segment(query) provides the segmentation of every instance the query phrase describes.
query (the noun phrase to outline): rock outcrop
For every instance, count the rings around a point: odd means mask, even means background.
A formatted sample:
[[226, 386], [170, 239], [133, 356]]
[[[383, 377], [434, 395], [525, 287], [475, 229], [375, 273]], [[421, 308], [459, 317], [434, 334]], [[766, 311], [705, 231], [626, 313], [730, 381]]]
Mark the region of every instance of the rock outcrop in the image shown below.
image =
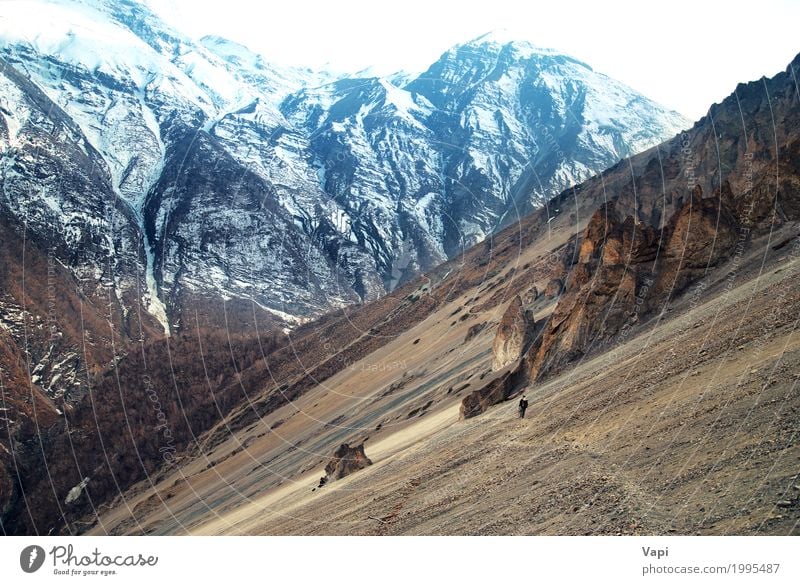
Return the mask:
[[499, 370], [516, 361], [521, 357], [530, 339], [534, 324], [534, 319], [525, 308], [518, 294], [511, 302], [505, 312], [498, 326], [493, 344], [493, 370]]
[[518, 294], [508, 306], [498, 326], [493, 345], [493, 370], [497, 371], [517, 363], [498, 377], [491, 380], [485, 385], [467, 395], [462, 401], [460, 409], [460, 418], [464, 419], [476, 416], [484, 412], [490, 407], [508, 399], [523, 382], [527, 381], [527, 368], [521, 360], [536, 337], [537, 327], [532, 314], [527, 308]]
[[537, 300], [539, 296], [539, 292], [536, 286], [531, 286], [529, 289], [522, 293], [521, 297], [523, 304], [527, 305], [531, 304]]
[[639, 267], [652, 262], [656, 241], [655, 232], [648, 226], [639, 225], [630, 217], [623, 220], [612, 202], [597, 210], [589, 221], [579, 251], [578, 261], [568, 276], [565, 294], [561, 297], [546, 326], [540, 343], [526, 358], [533, 378], [540, 373], [579, 358], [591, 349], [596, 341], [618, 331], [628, 318], [631, 308], [635, 305], [636, 293], [642, 285], [644, 274], [640, 275]]
[[460, 408], [459, 415], [461, 419], [467, 419], [480, 415], [492, 406], [508, 399], [521, 384], [524, 380], [524, 370], [520, 365], [505, 373], [491, 381], [480, 389], [472, 392], [463, 399]]
[[[738, 219], [732, 210], [733, 198], [727, 186], [710, 197], [704, 198], [701, 187], [696, 187], [689, 200], [677, 211], [668, 224], [668, 237], [659, 268], [654, 292], [657, 300], [663, 302], [683, 292], [690, 284], [703, 276], [709, 269], [733, 254], [736, 248]], [[744, 230], [740, 233], [746, 236], [749, 230]]]
[[325, 466], [326, 480], [322, 485], [331, 481], [335, 481], [364, 468], [372, 464], [372, 461], [366, 456], [363, 443], [357, 446], [353, 447], [346, 443], [340, 446], [335, 452], [333, 459]]
[[688, 199], [669, 220], [661, 231], [630, 216], [623, 218], [614, 202], [607, 203], [595, 212], [585, 230], [579, 251], [578, 261], [568, 276], [565, 293], [561, 298], [546, 326], [540, 341], [525, 358], [531, 379], [540, 378], [589, 353], [601, 349], [618, 338], [623, 342], [632, 327], [644, 316], [652, 314], [702, 276], [703, 272], [730, 256], [736, 241], [736, 220], [731, 212], [729, 199], [717, 192], [711, 197], [703, 198], [702, 188], [696, 187]]
[[473, 339], [485, 329], [487, 324], [486, 322], [481, 322], [471, 326], [468, 330], [463, 343], [467, 343]]
[[562, 292], [564, 287], [563, 282], [559, 279], [551, 279], [548, 283], [544, 291], [545, 298], [553, 299], [559, 296]]

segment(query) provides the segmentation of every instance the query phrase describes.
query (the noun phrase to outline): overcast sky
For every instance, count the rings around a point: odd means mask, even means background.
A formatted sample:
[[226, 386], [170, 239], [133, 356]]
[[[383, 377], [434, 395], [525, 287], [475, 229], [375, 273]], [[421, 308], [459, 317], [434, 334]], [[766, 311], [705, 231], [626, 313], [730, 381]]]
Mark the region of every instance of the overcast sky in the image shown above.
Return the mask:
[[574, 0], [457, 0], [409, 0], [389, 2], [377, 0], [284, 0], [280, 3], [252, 0], [146, 0], [166, 20], [194, 38], [213, 33], [235, 40], [262, 54], [270, 62], [318, 67], [328, 64], [337, 70], [354, 72], [374, 65], [382, 73], [401, 69], [421, 72], [449, 47], [499, 28], [537, 45], [562, 50], [694, 120], [704, 115], [710, 105], [731, 93], [737, 83], [780, 72], [800, 50], [800, 37], [797, 33], [800, 16], [800, 0], [772, 0], [715, 2], [666, 0], [645, 8], [645, 1], [585, 2]]

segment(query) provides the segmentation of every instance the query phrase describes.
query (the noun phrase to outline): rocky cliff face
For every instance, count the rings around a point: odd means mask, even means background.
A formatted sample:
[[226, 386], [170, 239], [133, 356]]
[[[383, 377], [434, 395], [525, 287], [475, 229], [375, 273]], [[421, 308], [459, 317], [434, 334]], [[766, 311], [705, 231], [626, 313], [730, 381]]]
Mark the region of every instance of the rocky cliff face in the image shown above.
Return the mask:
[[[598, 200], [608, 193], [609, 184], [616, 197], [595, 212], [579, 240], [578, 254], [567, 278], [566, 291], [526, 359], [527, 374], [533, 379], [546, 377], [590, 353], [599, 351], [626, 335], [632, 325], [658, 315], [691, 286], [702, 282], [706, 273], [728, 262], [732, 281], [736, 279], [737, 258], [745, 252], [752, 236], [800, 218], [797, 157], [800, 147], [797, 121], [800, 107], [794, 82], [798, 59], [784, 72], [765, 82], [768, 94], [756, 82], [738, 87], [736, 94], [713, 108], [693, 129], [660, 146], [657, 153], [642, 153], [631, 160], [635, 175], [624, 179], [625, 171], [613, 169], [604, 174], [605, 185], [594, 179], [583, 186], [582, 195]], [[659, 163], [665, 170], [662, 201], [641, 196], [652, 189]], [[721, 175], [712, 160], [704, 158], [718, 147], [716, 160], [725, 161], [728, 171]], [[785, 174], [779, 189], [775, 181], [775, 169]], [[779, 138], [777, 149], [770, 141]], [[634, 186], [643, 188], [634, 196]], [[744, 118], [737, 118], [740, 106]]]
[[519, 359], [530, 340], [535, 323], [533, 317], [525, 308], [519, 295], [517, 295], [508, 306], [498, 325], [492, 348], [493, 354], [493, 370], [499, 370]]
[[612, 202], [595, 212], [583, 235], [579, 256], [569, 275], [565, 293], [558, 302], [534, 353], [529, 356], [530, 374], [535, 377], [546, 375], [594, 351], [600, 350], [642, 319], [648, 318], [672, 298], [676, 297], [706, 272], [731, 256], [736, 244], [738, 225], [728, 203], [717, 197], [702, 198], [702, 189], [697, 187], [685, 203], [670, 219], [661, 232], [628, 216], [623, 219]]
[[544, 294], [559, 301], [517, 368], [474, 392], [462, 401], [462, 416], [473, 416], [512, 394], [520, 385], [548, 378], [592, 354], [596, 354], [626, 340], [636, 325], [660, 316], [691, 289], [702, 296], [706, 274], [729, 266], [728, 287], [737, 280], [738, 259], [747, 251], [752, 236], [767, 233], [788, 222], [800, 221], [800, 190], [797, 178], [800, 173], [800, 107], [795, 80], [800, 64], [800, 55], [786, 70], [771, 79], [738, 86], [736, 93], [716, 106], [690, 130], [648, 152], [636, 156], [555, 199], [578, 196], [590, 209], [592, 200], [598, 204], [585, 229], [562, 250], [561, 257], [567, 267], [566, 281], [552, 279]]

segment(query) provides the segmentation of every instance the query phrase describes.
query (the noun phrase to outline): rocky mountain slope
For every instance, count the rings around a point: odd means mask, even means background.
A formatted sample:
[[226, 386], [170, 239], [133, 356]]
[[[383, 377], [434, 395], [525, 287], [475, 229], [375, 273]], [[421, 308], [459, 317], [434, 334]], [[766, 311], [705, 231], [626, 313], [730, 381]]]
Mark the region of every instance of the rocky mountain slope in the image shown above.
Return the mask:
[[449, 50], [425, 72], [401, 86], [383, 78], [345, 79], [317, 89], [305, 89], [289, 97], [282, 106], [283, 114], [310, 133], [312, 149], [326, 193], [345, 207], [348, 226], [359, 226], [354, 236], [374, 254], [380, 273], [390, 288], [409, 276], [455, 256], [508, 223], [543, 205], [550, 197], [620, 160], [655, 144], [687, 125], [685, 120], [573, 58], [490, 33]]
[[[92, 378], [93, 391], [63, 415], [54, 410], [32, 436], [18, 422], [7, 442], [4, 483], [15, 487], [4, 499], [3, 529], [10, 532], [106, 533], [257, 532], [589, 532], [589, 525], [568, 523], [583, 495], [595, 494], [594, 532], [683, 531], [789, 533], [797, 523], [797, 500], [785, 497], [797, 451], [790, 424], [797, 405], [795, 332], [798, 214], [798, 57], [778, 76], [746, 84], [686, 132], [552, 198], [546, 206], [376, 301], [330, 313], [277, 339], [252, 330], [230, 339], [195, 314], [191, 334], [178, 333], [114, 358]], [[704, 478], [726, 496], [725, 509], [700, 526], [685, 509], [674, 526], [666, 524], [675, 504], [698, 490]], [[362, 445], [372, 465], [311, 494], [332, 452], [342, 444]], [[554, 416], [533, 418], [534, 427], [509, 434], [504, 407], [490, 408], [525, 387], [534, 415], [552, 400]], [[650, 462], [653, 448], [672, 474], [648, 484], [633, 481]], [[734, 352], [753, 350], [734, 364], [742, 383], [715, 377]], [[520, 489], [550, 476], [533, 508], [523, 506]], [[502, 365], [492, 366], [497, 324], [515, 300], [501, 340]], [[32, 389], [14, 396], [28, 411], [43, 406]], [[577, 500], [561, 491], [578, 470], [582, 472]], [[510, 512], [488, 527], [484, 515], [505, 505]], [[767, 401], [756, 417], [746, 415], [756, 394]], [[761, 498], [745, 519], [739, 497]], [[27, 360], [20, 354], [14, 374], [25, 384]], [[719, 435], [692, 450], [716, 420]], [[532, 330], [516, 341], [522, 309]], [[346, 488], [376, 480], [368, 496]], [[690, 424], [687, 440], [678, 439], [678, 420]], [[32, 259], [47, 256], [35, 243], [28, 243]], [[458, 421], [462, 404], [471, 404], [469, 421]], [[750, 467], [727, 453], [750, 453]], [[491, 484], [515, 489], [474, 490]], [[537, 467], [512, 465], [522, 457]], [[531, 444], [554, 447], [532, 453]]]

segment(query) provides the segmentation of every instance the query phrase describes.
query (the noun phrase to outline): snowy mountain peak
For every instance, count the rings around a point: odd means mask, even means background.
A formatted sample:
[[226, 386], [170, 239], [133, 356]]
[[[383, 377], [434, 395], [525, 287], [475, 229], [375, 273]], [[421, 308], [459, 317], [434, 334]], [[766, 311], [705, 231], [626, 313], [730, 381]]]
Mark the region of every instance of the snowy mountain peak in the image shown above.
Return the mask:
[[453, 47], [451, 51], [457, 53], [474, 52], [481, 53], [485, 52], [496, 56], [502, 52], [510, 54], [517, 58], [529, 58], [535, 56], [558, 56], [571, 58], [554, 49], [539, 46], [527, 39], [522, 35], [516, 34], [506, 29], [500, 29], [485, 33], [471, 40]]
[[462, 45], [484, 45], [491, 44], [504, 46], [510, 44], [529, 47], [535, 49], [545, 52], [555, 52], [551, 49], [539, 48], [535, 44], [519, 35], [512, 32], [508, 29], [497, 29], [485, 33], [466, 42]]
[[201, 38], [199, 42], [206, 48], [213, 53], [234, 65], [251, 69], [256, 69], [264, 66], [264, 62], [262, 57], [245, 46], [229, 39], [215, 35], [208, 35]]

